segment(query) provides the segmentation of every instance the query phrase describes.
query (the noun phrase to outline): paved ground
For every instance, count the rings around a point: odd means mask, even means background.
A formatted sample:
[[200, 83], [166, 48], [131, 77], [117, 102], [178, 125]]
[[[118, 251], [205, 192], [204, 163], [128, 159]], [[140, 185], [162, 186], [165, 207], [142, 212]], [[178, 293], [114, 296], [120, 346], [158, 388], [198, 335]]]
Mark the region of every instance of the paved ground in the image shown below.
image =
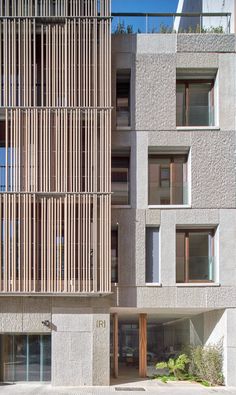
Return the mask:
[[9, 395], [79, 395], [98, 394], [107, 395], [112, 394], [123, 395], [132, 394], [139, 395], [145, 392], [150, 394], [181, 395], [212, 395], [216, 394], [227, 395], [236, 395], [236, 388], [227, 388], [221, 387], [207, 388], [198, 384], [186, 383], [175, 383], [173, 382], [165, 384], [155, 380], [148, 380], [136, 382], [126, 383], [117, 385], [113, 385], [109, 387], [90, 387], [82, 388], [72, 387], [68, 388], [62, 387], [52, 387], [51, 385], [35, 384], [22, 384], [0, 385], [0, 394]]

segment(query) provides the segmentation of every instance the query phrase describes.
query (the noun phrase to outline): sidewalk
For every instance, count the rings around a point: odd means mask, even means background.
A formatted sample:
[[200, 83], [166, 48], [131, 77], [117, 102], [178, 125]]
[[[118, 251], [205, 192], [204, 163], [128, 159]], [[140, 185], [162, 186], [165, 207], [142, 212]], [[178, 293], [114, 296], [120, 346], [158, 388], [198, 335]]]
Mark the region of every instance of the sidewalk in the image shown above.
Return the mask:
[[155, 380], [146, 380], [144, 381], [134, 382], [116, 385], [112, 385], [109, 387], [85, 387], [81, 388], [75, 387], [53, 387], [48, 384], [40, 384], [36, 383], [30, 384], [18, 384], [0, 385], [0, 394], [9, 395], [68, 395], [99, 394], [107, 395], [112, 394], [122, 395], [129, 394], [140, 394], [144, 393], [151, 394], [180, 395], [208, 395], [212, 394], [231, 395], [236, 395], [236, 388], [215, 387], [209, 388], [203, 387], [202, 385], [191, 383], [172, 382], [165, 384]]

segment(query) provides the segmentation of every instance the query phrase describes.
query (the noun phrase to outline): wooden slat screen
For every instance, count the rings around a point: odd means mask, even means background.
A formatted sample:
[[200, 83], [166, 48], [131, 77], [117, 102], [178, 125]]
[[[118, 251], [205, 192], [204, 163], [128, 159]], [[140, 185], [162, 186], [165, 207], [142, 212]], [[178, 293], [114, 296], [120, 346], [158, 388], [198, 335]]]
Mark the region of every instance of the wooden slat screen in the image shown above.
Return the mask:
[[13, 1], [7, 0], [0, 3], [0, 89], [0, 219], [1, 223], [0, 292], [34, 292], [47, 293], [66, 292], [71, 293], [110, 292], [110, 154], [111, 104], [110, 63], [110, 0], [87, 0], [83, 1], [63, 0], [25, 0]]

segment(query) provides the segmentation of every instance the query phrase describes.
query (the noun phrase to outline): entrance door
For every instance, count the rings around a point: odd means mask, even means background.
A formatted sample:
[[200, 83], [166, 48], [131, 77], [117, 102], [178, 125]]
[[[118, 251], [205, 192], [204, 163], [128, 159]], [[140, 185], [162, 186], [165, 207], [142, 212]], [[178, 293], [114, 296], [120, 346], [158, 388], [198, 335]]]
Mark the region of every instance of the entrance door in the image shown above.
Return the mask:
[[1, 335], [1, 375], [2, 381], [6, 382], [29, 381], [51, 381], [51, 335], [15, 335]]

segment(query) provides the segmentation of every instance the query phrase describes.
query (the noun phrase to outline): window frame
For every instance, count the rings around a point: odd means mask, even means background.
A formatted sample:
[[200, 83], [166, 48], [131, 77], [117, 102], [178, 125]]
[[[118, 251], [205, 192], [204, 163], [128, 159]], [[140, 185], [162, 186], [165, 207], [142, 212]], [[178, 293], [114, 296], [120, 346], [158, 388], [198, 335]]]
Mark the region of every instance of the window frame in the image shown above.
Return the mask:
[[[156, 206], [160, 207], [165, 206], [171, 207], [172, 206], [184, 206], [189, 205], [189, 173], [188, 169], [189, 165], [189, 152], [183, 153], [173, 153], [169, 154], [165, 153], [160, 153], [150, 152], [148, 155], [148, 206], [152, 206], [150, 207]], [[163, 169], [167, 169], [167, 164], [160, 165], [159, 174], [159, 184], [158, 188], [162, 188], [163, 186], [161, 185], [163, 181], [169, 181], [170, 197], [170, 203], [155, 203], [157, 204], [150, 203], [150, 185], [149, 164], [149, 160], [153, 158], [167, 159], [170, 161], [169, 166], [169, 178], [167, 179], [168, 178], [163, 179], [162, 176], [162, 171]], [[171, 202], [171, 190], [173, 186], [172, 173], [171, 168], [171, 164], [176, 163], [178, 163], [174, 160], [180, 158], [184, 158], [187, 160], [182, 164], [186, 163], [187, 171], [186, 170], [187, 182], [187, 203], [184, 203], [184, 197], [183, 199], [183, 203], [180, 204]], [[183, 182], [183, 186], [184, 188], [184, 184]]]
[[[210, 107], [214, 112], [215, 101], [215, 97], [214, 99], [215, 93], [214, 94], [215, 83], [215, 79], [211, 78], [205, 79], [186, 79], [188, 78], [183, 79], [177, 78], [176, 83], [176, 87], [177, 89], [177, 85], [184, 85], [185, 87], [185, 92], [184, 96], [185, 100], [185, 111], [183, 111], [184, 118], [184, 122], [183, 125], [178, 125], [177, 122], [177, 110], [176, 113], [176, 126], [179, 127], [206, 127], [215, 126], [215, 116], [214, 114], [213, 121], [213, 125], [211, 125], [208, 121], [208, 125], [189, 125], [189, 110], [190, 106], [189, 105], [190, 101], [189, 94], [189, 85], [192, 84], [201, 84], [206, 83], [211, 84], [210, 99]], [[176, 98], [176, 111], [177, 109], [177, 96]]]
[[[157, 285], [157, 286], [161, 284], [161, 280], [160, 278], [161, 274], [161, 270], [160, 263], [161, 256], [160, 245], [161, 247], [160, 238], [161, 234], [160, 233], [160, 225], [146, 225], [145, 230], [145, 284], [148, 286], [153, 286]], [[147, 229], [154, 229], [158, 231], [158, 281], [148, 282], [147, 279], [147, 238]]]
[[182, 284], [197, 284], [201, 283], [208, 284], [214, 284], [215, 282], [215, 278], [212, 280], [190, 280], [189, 277], [189, 233], [203, 233], [203, 232], [207, 233], [211, 235], [211, 257], [215, 258], [215, 243], [216, 229], [214, 228], [193, 228], [195, 229], [188, 228], [184, 228], [182, 229], [176, 229], [176, 235], [177, 237], [177, 233], [183, 233], [185, 234], [184, 241], [184, 282], [177, 282], [177, 243], [176, 246], [176, 283], [177, 285]]

